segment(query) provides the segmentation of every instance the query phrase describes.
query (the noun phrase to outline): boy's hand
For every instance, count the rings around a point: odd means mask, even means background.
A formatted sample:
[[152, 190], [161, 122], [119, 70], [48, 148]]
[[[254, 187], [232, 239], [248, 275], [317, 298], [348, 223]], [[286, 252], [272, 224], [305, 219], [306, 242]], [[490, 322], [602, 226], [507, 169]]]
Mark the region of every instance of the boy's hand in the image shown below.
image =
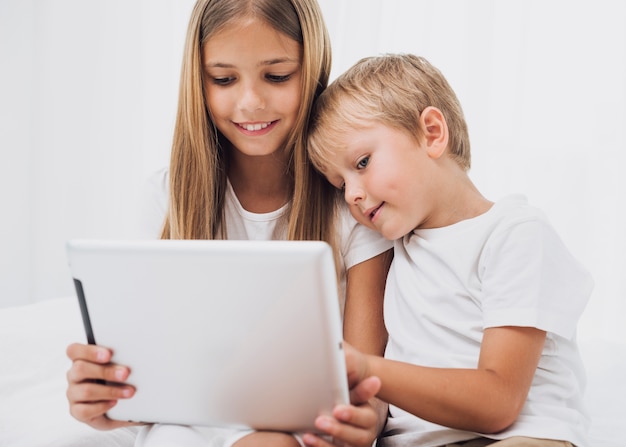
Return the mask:
[[360, 352], [344, 341], [343, 345], [346, 363], [346, 367], [349, 387], [351, 391], [359, 384], [369, 376], [367, 358], [364, 354]]
[[314, 447], [346, 446], [365, 447], [371, 447], [383, 426], [386, 413], [386, 407], [381, 411], [381, 403], [374, 398], [380, 389], [381, 383], [379, 377], [367, 376], [367, 368], [366, 357], [346, 343], [344, 343], [350, 395], [351, 405], [339, 405], [334, 408], [332, 415], [323, 415], [318, 417], [315, 422], [317, 428], [329, 436], [321, 437], [306, 433], [302, 438], [305, 444]]
[[[132, 425], [139, 425], [124, 421], [115, 421], [108, 418], [105, 413], [116, 405], [118, 399], [131, 397], [134, 393], [134, 387], [124, 384], [128, 377], [130, 372], [127, 367], [111, 364], [111, 350], [95, 345], [73, 344], [67, 347], [67, 355], [72, 361], [72, 365], [67, 374], [68, 386], [66, 395], [70, 405], [70, 414], [76, 419], [100, 430], [105, 430]], [[105, 384], [104, 381], [113, 382]]]

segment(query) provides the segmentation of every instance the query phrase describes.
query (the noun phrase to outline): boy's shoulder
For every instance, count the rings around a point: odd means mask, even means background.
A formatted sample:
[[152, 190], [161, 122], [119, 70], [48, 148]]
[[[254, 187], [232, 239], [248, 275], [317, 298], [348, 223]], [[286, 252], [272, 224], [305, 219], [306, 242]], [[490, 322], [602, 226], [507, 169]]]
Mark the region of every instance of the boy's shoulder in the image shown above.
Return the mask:
[[491, 211], [495, 218], [502, 224], [512, 224], [521, 223], [527, 221], [536, 221], [547, 222], [547, 215], [539, 208], [530, 204], [526, 196], [519, 194], [513, 194], [504, 197], [495, 202]]

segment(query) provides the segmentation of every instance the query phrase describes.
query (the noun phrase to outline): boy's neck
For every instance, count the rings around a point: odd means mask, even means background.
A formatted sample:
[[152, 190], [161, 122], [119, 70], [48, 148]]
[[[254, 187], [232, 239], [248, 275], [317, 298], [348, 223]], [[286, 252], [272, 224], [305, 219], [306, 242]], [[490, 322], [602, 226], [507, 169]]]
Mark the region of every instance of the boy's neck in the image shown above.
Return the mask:
[[466, 220], [477, 217], [487, 212], [494, 204], [484, 197], [476, 187], [466, 173], [457, 171], [457, 174], [442, 185], [438, 199], [436, 218], [432, 220], [425, 225], [417, 228], [443, 228], [457, 223]]

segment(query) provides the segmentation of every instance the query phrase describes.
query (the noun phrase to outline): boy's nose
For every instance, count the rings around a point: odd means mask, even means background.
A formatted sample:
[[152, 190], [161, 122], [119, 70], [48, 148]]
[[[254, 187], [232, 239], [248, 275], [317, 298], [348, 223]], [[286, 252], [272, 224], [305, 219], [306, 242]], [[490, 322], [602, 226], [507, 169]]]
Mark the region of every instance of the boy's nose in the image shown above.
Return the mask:
[[354, 184], [345, 183], [344, 188], [344, 197], [346, 202], [351, 205], [358, 204], [358, 202], [364, 199], [364, 193], [362, 188], [358, 185]]

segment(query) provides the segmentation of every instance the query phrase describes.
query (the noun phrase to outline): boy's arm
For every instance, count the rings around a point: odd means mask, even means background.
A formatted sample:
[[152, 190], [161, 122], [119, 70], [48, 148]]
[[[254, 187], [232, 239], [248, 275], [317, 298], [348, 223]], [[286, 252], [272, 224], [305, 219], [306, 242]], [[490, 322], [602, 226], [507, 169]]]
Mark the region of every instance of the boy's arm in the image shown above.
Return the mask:
[[[389, 250], [372, 259], [353, 267], [350, 271], [347, 278], [347, 290], [344, 314], [344, 339], [354, 347], [364, 353], [383, 356], [388, 336], [383, 319], [383, 302], [386, 279], [393, 256], [393, 250]], [[378, 416], [377, 432], [380, 433], [384, 427], [387, 418], [388, 404], [378, 399], [373, 399], [369, 402], [374, 408]]]
[[485, 433], [493, 433], [503, 430], [515, 421], [525, 402], [543, 349], [546, 333], [536, 328], [522, 327], [499, 327], [485, 329], [477, 369], [453, 369], [425, 367], [381, 358], [376, 356], [356, 354], [357, 360], [349, 362], [350, 373], [356, 381], [371, 375], [379, 377], [383, 383], [378, 397], [423, 419], [442, 425], [454, 428]]
[[[344, 311], [344, 339], [368, 354], [382, 356], [386, 345], [387, 335], [382, 316], [382, 310], [385, 282], [393, 251], [390, 250], [354, 266], [347, 272], [346, 297], [346, 305]], [[375, 397], [380, 387], [379, 379], [362, 376], [358, 382], [350, 381], [350, 396], [352, 405], [340, 405], [335, 408], [332, 416], [326, 415], [320, 416], [316, 421], [316, 427], [332, 438], [330, 440], [308, 434], [303, 435], [303, 441], [309, 446], [326, 447], [336, 445], [371, 446], [385, 425], [388, 405]]]
[[388, 336], [383, 319], [383, 306], [384, 292], [387, 274], [393, 257], [393, 250], [389, 250], [371, 259], [352, 267], [349, 271], [347, 277], [343, 332], [344, 339], [354, 347], [364, 353], [383, 356]]

